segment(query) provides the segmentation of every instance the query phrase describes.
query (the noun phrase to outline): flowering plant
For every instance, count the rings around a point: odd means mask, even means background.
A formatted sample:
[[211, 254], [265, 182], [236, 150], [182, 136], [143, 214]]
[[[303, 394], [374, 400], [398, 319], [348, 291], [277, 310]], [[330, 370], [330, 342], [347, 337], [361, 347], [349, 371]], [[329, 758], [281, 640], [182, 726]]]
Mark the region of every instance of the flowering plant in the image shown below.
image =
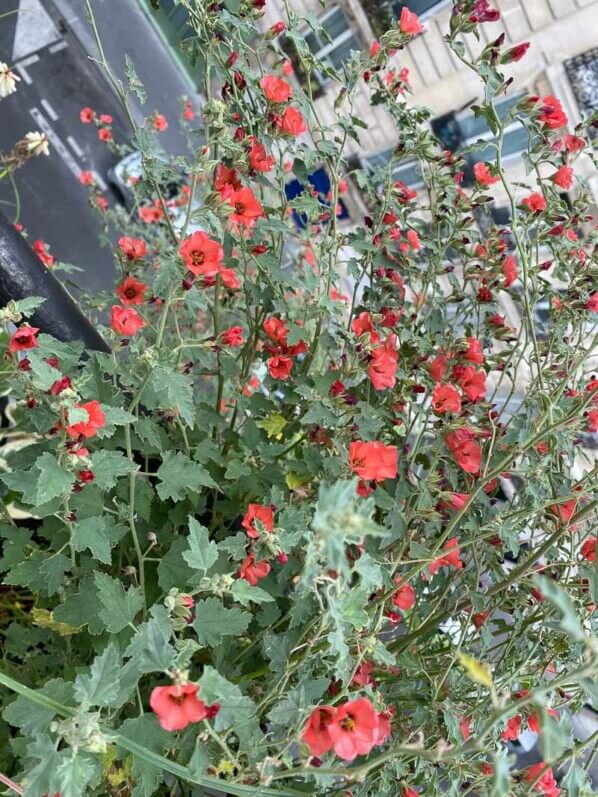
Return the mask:
[[[524, 794], [559, 795], [558, 774], [573, 794], [590, 794], [580, 743], [573, 740], [568, 713], [596, 700], [596, 644], [588, 629], [596, 594], [595, 473], [579, 442], [598, 427], [598, 380], [591, 378], [598, 306], [594, 241], [583, 184], [568, 204], [557, 191], [586, 153], [583, 125], [572, 133], [557, 99], [525, 96], [500, 117], [493, 101], [511, 85], [499, 66], [515, 59], [496, 40], [469, 62], [462, 38], [497, 18], [486, 0], [464, 0], [454, 8], [448, 39], [456, 55], [480, 75], [486, 96], [476, 110], [496, 136], [461, 153], [442, 151], [426, 124], [428, 112], [409, 106], [407, 74], [393, 69], [395, 53], [423, 28], [410, 11], [340, 73], [313, 58], [302, 35], [303, 21], [289, 6], [287, 19], [264, 32], [260, 27], [262, 1], [204, 5], [181, 0], [194, 33], [185, 46], [203, 68], [205, 105], [182, 108], [190, 156], [168, 159], [158, 141], [168, 120], [155, 111], [127, 144], [114, 141], [108, 121], [86, 107], [80, 115], [114, 150], [140, 152], [141, 174], [131, 174], [131, 213], [99, 203], [93, 176], [82, 176], [115, 244], [118, 279], [114, 295], [89, 298], [89, 309], [112, 347], [110, 355], [54, 340], [26, 321], [39, 301], [34, 297], [3, 309], [3, 319], [16, 325], [5, 344], [5, 367], [16, 402], [4, 457], [3, 655], [4, 721], [19, 734], [2, 753], [3, 769], [28, 797], [92, 795], [192, 795], [205, 786], [232, 795]], [[352, 113], [357, 93], [365, 91], [395, 119], [399, 141], [388, 167], [369, 172], [348, 161], [347, 147], [367, 124]], [[301, 89], [279, 38], [283, 33], [305, 75], [316, 65], [336, 93], [334, 121], [321, 120], [308, 85]], [[501, 157], [505, 129], [516, 120], [527, 130], [527, 187], [510, 185]], [[514, 773], [507, 743], [527, 727], [541, 736], [542, 763]], [[417, 159], [425, 189], [418, 194], [392, 175], [405, 157]], [[509, 227], [489, 224], [483, 210], [499, 188], [510, 205]], [[125, 86], [103, 65], [128, 111], [130, 92], [144, 92], [130, 64]], [[340, 219], [358, 188], [366, 210], [349, 224]], [[536, 327], [535, 307], [545, 299], [551, 311], [546, 334]], [[463, 185], [466, 159], [482, 151], [468, 189]], [[308, 178], [323, 167], [330, 189], [319, 193]], [[302, 187], [291, 199], [284, 186], [292, 178]]]

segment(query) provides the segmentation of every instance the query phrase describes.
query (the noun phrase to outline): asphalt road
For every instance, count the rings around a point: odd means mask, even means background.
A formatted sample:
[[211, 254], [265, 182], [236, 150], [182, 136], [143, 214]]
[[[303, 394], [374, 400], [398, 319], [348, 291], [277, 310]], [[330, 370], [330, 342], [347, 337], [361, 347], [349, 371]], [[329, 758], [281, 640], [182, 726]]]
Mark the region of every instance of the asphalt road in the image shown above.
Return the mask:
[[[81, 267], [85, 273], [74, 275], [74, 280], [91, 292], [111, 287], [113, 282], [112, 256], [108, 249], [100, 247], [98, 237], [100, 226], [97, 216], [88, 203], [88, 190], [78, 182], [78, 175], [83, 169], [96, 173], [100, 186], [105, 179], [107, 170], [117, 159], [97, 137], [96, 128], [79, 123], [79, 112], [82, 106], [90, 106], [100, 113], [113, 115], [115, 135], [126, 135], [126, 126], [115, 96], [77, 43], [64, 38], [38, 0], [1, 0], [1, 12], [18, 9], [19, 13], [0, 18], [0, 59], [14, 67], [21, 78], [16, 93], [0, 101], [0, 150], [8, 149], [29, 131], [40, 130], [46, 133], [50, 142], [50, 156], [33, 158], [15, 175], [19, 193], [18, 204], [7, 179], [0, 181], [0, 202], [5, 213], [25, 226], [31, 241], [42, 238], [57, 259]], [[104, 193], [110, 204], [116, 201], [109, 190]]]

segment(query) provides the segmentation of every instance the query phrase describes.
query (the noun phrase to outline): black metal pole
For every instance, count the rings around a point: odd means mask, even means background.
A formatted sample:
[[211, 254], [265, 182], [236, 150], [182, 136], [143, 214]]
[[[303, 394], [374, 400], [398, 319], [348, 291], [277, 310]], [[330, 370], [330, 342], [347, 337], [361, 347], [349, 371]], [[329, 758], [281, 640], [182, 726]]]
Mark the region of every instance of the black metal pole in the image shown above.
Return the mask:
[[45, 301], [35, 312], [30, 320], [32, 325], [62, 341], [82, 340], [88, 350], [109, 352], [110, 348], [59, 281], [40, 260], [25, 240], [0, 211], [0, 306], [5, 306], [10, 300], [18, 300], [32, 296], [44, 297]]

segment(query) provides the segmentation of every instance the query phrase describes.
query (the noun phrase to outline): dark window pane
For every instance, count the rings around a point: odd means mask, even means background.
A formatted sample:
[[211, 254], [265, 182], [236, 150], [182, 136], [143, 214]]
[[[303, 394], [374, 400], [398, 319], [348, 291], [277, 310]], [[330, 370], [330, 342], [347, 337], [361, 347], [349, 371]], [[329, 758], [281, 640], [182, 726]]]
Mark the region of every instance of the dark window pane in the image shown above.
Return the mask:
[[329, 35], [333, 39], [345, 32], [346, 32], [349, 27], [347, 19], [341, 8], [335, 8], [331, 13], [322, 20], [322, 25]]
[[360, 49], [359, 44], [355, 38], [352, 35], [350, 38], [337, 47], [336, 47], [328, 53], [327, 57], [331, 63], [335, 68], [340, 69], [345, 61], [349, 59], [352, 51]]

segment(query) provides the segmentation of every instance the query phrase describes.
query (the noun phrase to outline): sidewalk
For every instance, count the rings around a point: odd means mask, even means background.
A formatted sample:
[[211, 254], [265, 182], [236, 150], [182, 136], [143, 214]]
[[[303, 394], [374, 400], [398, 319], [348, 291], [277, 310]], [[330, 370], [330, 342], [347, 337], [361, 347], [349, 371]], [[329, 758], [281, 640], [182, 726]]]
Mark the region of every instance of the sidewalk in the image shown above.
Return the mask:
[[[131, 58], [137, 73], [147, 92], [147, 101], [142, 107], [133, 95], [132, 106], [137, 119], [156, 111], [165, 114], [170, 127], [160, 135], [160, 140], [165, 149], [173, 153], [185, 152], [185, 142], [178, 128], [181, 106], [178, 98], [186, 94], [196, 107], [200, 104], [201, 98], [186, 74], [179, 67], [167, 49], [158, 32], [136, 0], [90, 0], [106, 57], [112, 69], [119, 78], [125, 81], [125, 54]], [[85, 0], [43, 0], [44, 4], [65, 36], [73, 36], [90, 57], [97, 58], [98, 53], [92, 31], [86, 17]]]

